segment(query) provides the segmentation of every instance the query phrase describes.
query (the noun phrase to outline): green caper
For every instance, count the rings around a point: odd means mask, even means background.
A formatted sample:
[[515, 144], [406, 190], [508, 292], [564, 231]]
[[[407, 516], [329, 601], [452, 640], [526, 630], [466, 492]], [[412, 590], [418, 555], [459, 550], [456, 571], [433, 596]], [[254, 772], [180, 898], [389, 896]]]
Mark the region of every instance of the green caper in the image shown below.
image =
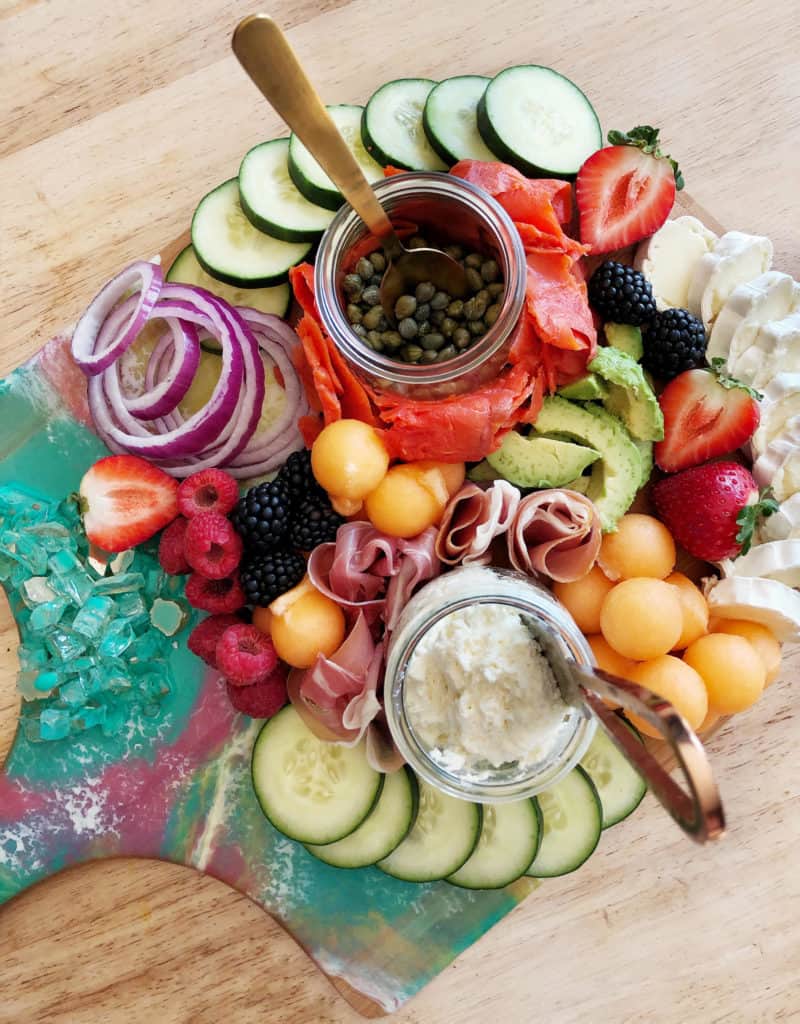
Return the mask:
[[475, 298], [483, 301], [489, 306], [491, 297], [487, 289], [483, 288], [475, 294]]
[[430, 316], [430, 303], [420, 303], [417, 307], [414, 313], [414, 317], [418, 323], [428, 320]]
[[431, 308], [435, 310], [444, 309], [449, 305], [451, 298], [448, 294], [442, 291], [437, 291], [430, 301]]
[[353, 324], [351, 328], [354, 333], [363, 339], [366, 338], [367, 332], [366, 328], [360, 323], [356, 324]]
[[357, 273], [346, 274], [341, 285], [346, 296], [351, 299], [356, 300], [361, 296], [364, 287], [362, 279]]
[[417, 345], [406, 345], [400, 350], [400, 354], [403, 360], [407, 362], [417, 362], [422, 355], [423, 349]]
[[426, 320], [418, 324], [418, 335], [423, 336], [429, 334], [433, 329], [431, 322]]
[[420, 363], [426, 363], [428, 364], [436, 362], [438, 359], [438, 351], [434, 350], [424, 350], [420, 359]]
[[423, 337], [421, 341], [422, 347], [427, 350], [437, 350], [441, 349], [445, 342], [444, 336], [438, 332], [431, 332]]
[[438, 354], [437, 362], [443, 362], [453, 357], [458, 353], [456, 349], [453, 345], [449, 345], [439, 351]]
[[464, 349], [468, 347], [472, 340], [470, 333], [464, 327], [459, 327], [453, 332], [452, 340], [458, 349]]
[[454, 260], [462, 260], [464, 256], [464, 252], [463, 247], [457, 244], [448, 245], [443, 251]]
[[380, 300], [379, 290], [377, 286], [371, 285], [365, 288], [362, 294], [362, 301], [368, 306], [377, 306]]
[[375, 271], [381, 273], [386, 269], [386, 259], [382, 252], [377, 251], [370, 254], [369, 259], [370, 262]]
[[380, 287], [382, 281], [383, 275], [376, 272], [369, 280], [369, 284], [375, 286]]
[[446, 317], [446, 313], [444, 309], [440, 309], [432, 312], [430, 318], [431, 322], [439, 328]]
[[480, 269], [483, 260], [482, 256], [478, 253], [470, 253], [464, 261], [465, 267], [467, 268]]
[[478, 270], [473, 267], [467, 267], [466, 274], [467, 283], [473, 294], [478, 291], [483, 287], [483, 281]]
[[385, 329], [386, 326], [385, 321], [382, 328], [380, 322], [385, 320], [381, 305], [375, 305], [370, 308], [363, 315], [362, 322], [368, 331]]
[[467, 328], [470, 333], [471, 334], [476, 337], [485, 333], [486, 329], [486, 323], [481, 319], [476, 319], [474, 320], [470, 320], [467, 324]]
[[435, 293], [436, 290], [434, 286], [431, 282], [422, 282], [416, 286], [415, 292], [415, 296], [418, 303], [428, 303]]
[[446, 311], [449, 317], [461, 318], [463, 314], [463, 308], [464, 304], [461, 299], [455, 299], [448, 304]]
[[426, 248], [428, 245], [427, 241], [422, 236], [416, 235], [410, 238], [406, 246], [410, 249]]
[[380, 332], [376, 330], [370, 330], [367, 334], [367, 338], [373, 350], [380, 352], [383, 348], [383, 344]]
[[361, 308], [357, 305], [353, 303], [349, 303], [346, 308], [346, 315], [351, 324], [357, 324], [361, 322], [363, 316]]
[[482, 303], [474, 297], [471, 297], [464, 305], [464, 316], [467, 321], [472, 321], [480, 318], [485, 311], [485, 304]]
[[503, 293], [505, 286], [501, 280], [500, 282], [494, 282], [489, 284], [486, 290], [488, 291], [491, 297], [495, 298], [499, 296]]
[[493, 259], [489, 259], [482, 263], [480, 270], [483, 280], [488, 283], [496, 282], [500, 275], [500, 270], [497, 262]]
[[415, 297], [411, 295], [401, 295], [397, 300], [394, 307], [394, 311], [395, 315], [398, 320], [413, 316], [417, 307], [417, 301]]
[[370, 261], [365, 257], [361, 257], [356, 264], [355, 271], [362, 279], [367, 280], [373, 275], [374, 269]]
[[404, 340], [409, 341], [413, 339], [417, 336], [419, 329], [417, 322], [411, 318], [405, 318], [398, 323], [398, 332]]
[[500, 311], [500, 305], [496, 303], [487, 308], [484, 317], [484, 319], [488, 327], [491, 327], [496, 321]]
[[445, 317], [439, 326], [442, 334], [448, 339], [452, 336], [458, 325], [456, 321], [450, 317]]
[[403, 343], [402, 337], [398, 331], [393, 331], [389, 330], [383, 332], [381, 336], [385, 348], [392, 350], [399, 348]]

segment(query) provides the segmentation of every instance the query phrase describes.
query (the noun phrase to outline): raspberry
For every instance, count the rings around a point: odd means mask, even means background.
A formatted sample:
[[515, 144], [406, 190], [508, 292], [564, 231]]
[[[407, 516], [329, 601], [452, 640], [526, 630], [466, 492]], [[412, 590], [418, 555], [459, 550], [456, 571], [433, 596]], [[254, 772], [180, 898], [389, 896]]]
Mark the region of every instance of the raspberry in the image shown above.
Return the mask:
[[184, 540], [185, 557], [193, 569], [210, 579], [221, 579], [231, 574], [238, 566], [242, 556], [243, 542], [227, 518], [214, 512], [196, 514], [188, 523]]
[[212, 512], [225, 516], [234, 509], [239, 497], [237, 480], [220, 469], [208, 469], [187, 477], [179, 486], [177, 494], [178, 507], [181, 514], [189, 518], [202, 513]]
[[162, 533], [159, 543], [158, 554], [159, 563], [166, 573], [173, 575], [185, 574], [191, 572], [191, 567], [185, 556], [184, 549], [184, 541], [188, 520], [179, 515]]
[[245, 624], [238, 624], [229, 627], [218, 640], [216, 651], [217, 666], [231, 684], [242, 686], [253, 684], [273, 672], [277, 665], [277, 657], [271, 639], [254, 626]]
[[190, 633], [187, 643], [190, 650], [212, 668], [217, 668], [216, 655], [216, 647], [218, 642], [225, 630], [232, 626], [239, 625], [242, 621], [232, 614], [219, 614], [209, 616], [198, 623]]
[[234, 613], [245, 605], [245, 595], [239, 580], [238, 569], [229, 576], [221, 579], [209, 579], [196, 572], [192, 573], [186, 584], [185, 593], [187, 601], [195, 608], [215, 614]]
[[251, 685], [239, 686], [227, 682], [227, 692], [234, 709], [253, 718], [270, 718], [287, 703], [287, 693], [286, 682], [283, 672], [277, 668], [273, 673]]

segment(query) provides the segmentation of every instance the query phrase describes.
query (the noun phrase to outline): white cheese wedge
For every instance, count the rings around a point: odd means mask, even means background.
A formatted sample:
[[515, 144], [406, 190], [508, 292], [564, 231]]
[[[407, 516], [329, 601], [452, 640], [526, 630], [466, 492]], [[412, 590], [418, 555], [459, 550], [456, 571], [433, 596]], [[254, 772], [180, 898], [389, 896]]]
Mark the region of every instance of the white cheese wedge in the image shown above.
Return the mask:
[[694, 314], [701, 317], [708, 330], [726, 300], [739, 285], [751, 281], [771, 268], [773, 246], [769, 238], [731, 231], [720, 237], [712, 250], [701, 257], [694, 270], [688, 292], [688, 309]]
[[795, 432], [795, 425], [791, 422], [800, 415], [800, 373], [780, 373], [769, 382], [763, 393], [763, 399], [760, 404], [760, 422], [750, 442], [751, 454], [754, 459], [764, 452], [770, 443], [778, 438], [785, 431]]
[[788, 275], [778, 271], [769, 271], [736, 287], [724, 303], [713, 325], [707, 347], [707, 357], [709, 362], [714, 358], [724, 358], [730, 368], [741, 353], [753, 343], [759, 326], [772, 320], [780, 320], [800, 306], [800, 286]]
[[711, 613], [718, 618], [742, 619], [761, 623], [769, 628], [780, 642], [800, 639], [800, 593], [778, 580], [740, 576], [734, 576], [721, 580], [712, 580], [706, 583], [705, 593]]
[[787, 539], [768, 542], [752, 548], [748, 553], [733, 560], [726, 575], [745, 577], [760, 577], [778, 580], [792, 587], [800, 587], [800, 539]]
[[800, 313], [794, 313], [784, 318], [764, 324], [759, 327], [754, 343], [735, 361], [735, 375], [758, 389], [765, 389], [777, 375], [800, 373]]
[[795, 435], [783, 434], [769, 445], [753, 464], [753, 475], [760, 487], [771, 487], [776, 499], [781, 502], [800, 492], [800, 428]]
[[634, 266], [641, 271], [651, 284], [658, 309], [677, 308], [686, 308], [690, 283], [696, 266], [702, 256], [709, 252], [717, 241], [717, 236], [696, 218], [686, 215], [668, 221], [648, 239], [640, 244], [635, 255]]
[[761, 521], [758, 530], [759, 540], [764, 543], [771, 541], [795, 539], [800, 539], [800, 492], [787, 499], [780, 504], [777, 512]]

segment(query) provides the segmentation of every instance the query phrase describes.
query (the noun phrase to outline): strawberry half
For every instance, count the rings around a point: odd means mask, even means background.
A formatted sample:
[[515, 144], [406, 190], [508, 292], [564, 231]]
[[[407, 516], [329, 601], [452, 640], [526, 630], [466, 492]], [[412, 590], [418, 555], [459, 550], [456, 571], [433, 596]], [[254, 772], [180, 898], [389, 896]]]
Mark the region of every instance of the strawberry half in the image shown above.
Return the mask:
[[114, 455], [99, 460], [85, 473], [79, 488], [80, 504], [86, 535], [90, 542], [109, 552], [119, 552], [141, 544], [175, 519], [178, 513], [177, 498], [178, 484], [176, 480], [143, 458], [130, 455]]
[[714, 562], [746, 553], [751, 544], [755, 528], [760, 519], [777, 511], [778, 503], [765, 492], [761, 494], [751, 473], [742, 465], [730, 461], [710, 463], [690, 468], [656, 482], [652, 489], [652, 499], [659, 516], [678, 543], [696, 558]]
[[648, 126], [639, 126], [626, 133], [610, 131], [607, 138], [612, 145], [597, 151], [585, 161], [578, 173], [576, 184], [576, 200], [579, 214], [580, 240], [591, 247], [592, 253], [599, 254], [623, 248], [650, 236], [662, 226], [674, 205], [676, 190], [683, 187], [683, 178], [675, 161], [662, 154], [658, 146], [659, 130]]
[[655, 444], [654, 453], [657, 465], [666, 472], [676, 472], [737, 450], [752, 436], [759, 423], [759, 395], [746, 385], [722, 372], [723, 360], [715, 359], [711, 368], [695, 369], [682, 373], [669, 382], [658, 399], [664, 418], [664, 439]]

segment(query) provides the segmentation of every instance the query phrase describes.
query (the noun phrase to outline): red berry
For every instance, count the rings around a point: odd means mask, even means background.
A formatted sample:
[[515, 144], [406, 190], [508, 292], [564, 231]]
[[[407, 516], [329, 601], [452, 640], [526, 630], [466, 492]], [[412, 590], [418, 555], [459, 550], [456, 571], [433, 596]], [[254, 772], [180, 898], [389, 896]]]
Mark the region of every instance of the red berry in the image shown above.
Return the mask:
[[158, 558], [160, 565], [168, 574], [177, 575], [189, 573], [192, 569], [184, 554], [184, 541], [188, 520], [180, 515], [164, 530], [159, 541]]
[[187, 477], [179, 486], [177, 497], [179, 511], [188, 518], [207, 512], [213, 512], [224, 516], [232, 511], [238, 500], [238, 484], [234, 478], [220, 469], [207, 469]]
[[231, 575], [222, 579], [209, 579], [197, 572], [191, 574], [186, 584], [185, 593], [187, 601], [195, 608], [211, 613], [220, 614], [236, 612], [245, 605], [245, 594], [241, 587], [237, 569]]
[[251, 685], [240, 686], [227, 682], [227, 692], [232, 705], [236, 710], [253, 718], [270, 718], [287, 703], [287, 692], [285, 676], [281, 670], [276, 670], [268, 676]]
[[209, 616], [198, 623], [190, 633], [187, 644], [192, 652], [213, 668], [217, 669], [216, 654], [216, 646], [223, 633], [230, 627], [240, 624], [241, 620], [231, 614], [220, 614]]
[[238, 566], [242, 556], [243, 542], [227, 518], [216, 513], [197, 513], [188, 523], [184, 540], [184, 552], [187, 560], [193, 569], [210, 579], [221, 579], [231, 574]]
[[230, 626], [222, 635], [217, 644], [216, 652], [217, 666], [231, 684], [242, 686], [251, 685], [273, 672], [277, 665], [277, 656], [271, 639], [254, 626], [242, 623]]

